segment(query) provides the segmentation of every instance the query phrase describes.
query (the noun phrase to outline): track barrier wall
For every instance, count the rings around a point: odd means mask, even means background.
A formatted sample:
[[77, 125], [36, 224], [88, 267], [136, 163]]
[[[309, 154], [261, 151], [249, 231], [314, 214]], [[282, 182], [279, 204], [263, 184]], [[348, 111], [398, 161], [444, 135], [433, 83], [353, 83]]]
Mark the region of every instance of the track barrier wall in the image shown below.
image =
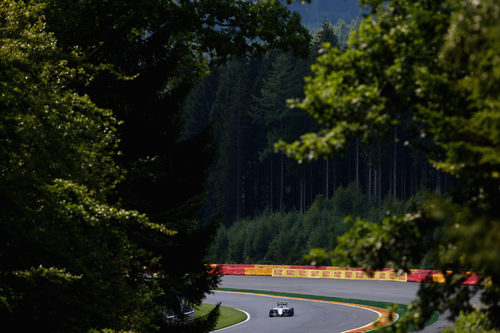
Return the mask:
[[360, 270], [326, 270], [298, 269], [273, 269], [272, 276], [291, 277], [321, 278], [336, 279], [365, 280], [397, 281], [402, 282], [407, 282], [407, 275], [405, 273], [398, 275], [391, 271], [377, 271], [371, 276], [364, 271]]
[[[268, 276], [281, 277], [289, 277], [331, 279], [368, 280], [408, 282], [412, 282], [423, 283], [427, 282], [438, 283], [445, 283], [445, 274], [438, 271], [428, 270], [412, 270], [408, 273], [397, 274], [391, 269], [385, 269], [377, 271], [371, 276], [367, 274], [365, 269], [361, 268], [348, 268], [325, 266], [318, 266], [276, 265], [227, 264], [211, 264], [212, 268], [218, 267], [221, 274], [226, 275]], [[478, 275], [474, 273], [467, 273], [466, 278], [463, 284], [472, 285], [476, 283], [479, 279]]]

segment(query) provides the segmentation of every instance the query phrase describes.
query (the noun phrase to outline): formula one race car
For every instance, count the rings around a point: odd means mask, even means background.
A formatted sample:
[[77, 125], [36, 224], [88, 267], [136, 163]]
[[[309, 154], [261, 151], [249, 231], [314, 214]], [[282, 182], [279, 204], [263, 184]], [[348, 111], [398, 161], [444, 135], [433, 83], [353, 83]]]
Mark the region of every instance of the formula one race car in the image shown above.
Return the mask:
[[290, 317], [294, 315], [294, 308], [288, 307], [288, 304], [285, 302], [278, 302], [276, 307], [270, 309], [269, 313], [269, 317]]

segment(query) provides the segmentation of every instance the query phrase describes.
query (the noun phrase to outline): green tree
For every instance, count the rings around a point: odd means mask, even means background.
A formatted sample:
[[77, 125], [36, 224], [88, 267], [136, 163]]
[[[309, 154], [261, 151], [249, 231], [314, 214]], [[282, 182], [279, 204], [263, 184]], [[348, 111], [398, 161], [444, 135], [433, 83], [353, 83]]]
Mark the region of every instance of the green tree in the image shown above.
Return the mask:
[[[197, 219], [208, 169], [215, 148], [208, 130], [181, 141], [184, 99], [191, 89], [210, 70], [233, 54], [243, 55], [276, 47], [305, 53], [308, 36], [297, 14], [290, 13], [282, 2], [206, 1], [94, 1], [76, 2], [45, 0], [42, 6], [26, 5], [21, 1], [4, 1], [1, 6], [2, 138], [0, 153], [2, 166], [1, 200], [2, 276], [0, 281], [2, 316], [3, 322], [34, 326], [43, 331], [82, 331], [105, 329], [147, 331], [174, 330], [164, 320], [165, 311], [180, 311], [180, 298], [191, 304], [199, 304], [206, 293], [217, 285], [218, 277], [207, 272], [204, 258], [216, 226], [199, 224]], [[179, 330], [201, 332], [210, 330], [217, 314], [215, 310], [209, 317]], [[122, 155], [116, 154], [119, 136]]]
[[[362, 1], [371, 6], [372, 14], [364, 19], [357, 34], [351, 36], [346, 53], [331, 48], [319, 59], [307, 83], [304, 100], [299, 104], [322, 124], [318, 133], [308, 133], [292, 144], [278, 143], [276, 147], [301, 161], [341, 153], [351, 140], [358, 137], [365, 143], [372, 142], [374, 138], [389, 134], [392, 126], [409, 116], [415, 121], [407, 146], [422, 149], [435, 168], [457, 178], [456, 188], [449, 198], [437, 194], [415, 203], [406, 216], [392, 215], [375, 224], [358, 220], [340, 241], [334, 254], [342, 264], [365, 266], [375, 269], [390, 265], [407, 272], [412, 263], [419, 262], [426, 253], [433, 253], [434, 266], [447, 273], [447, 285], [422, 284], [418, 299], [410, 306], [410, 312], [393, 327], [404, 332], [411, 322], [420, 329], [434, 311], [450, 310], [450, 318], [473, 311], [470, 298], [475, 292], [481, 292], [483, 328], [500, 328], [500, 311], [499, 216], [496, 206], [499, 200], [500, 166], [499, 70], [500, 54], [499, 21], [500, 3], [491, 0], [469, 1]], [[468, 271], [478, 272], [482, 278], [474, 289], [464, 288], [460, 285]], [[440, 229], [440, 238], [432, 237]]]
[[121, 209], [107, 201], [110, 193], [120, 179], [122, 173], [113, 160], [117, 152], [116, 119], [110, 111], [97, 107], [88, 97], [69, 88], [76, 79], [91, 80], [82, 67], [71, 67], [69, 63], [78, 63], [81, 59], [77, 51], [70, 55], [61, 52], [53, 35], [47, 32], [42, 13], [44, 6], [5, 0], [0, 7], [0, 84], [2, 93], [0, 97], [0, 168], [2, 175], [0, 183], [0, 317], [5, 326], [27, 331], [35, 327], [42, 332], [86, 332], [91, 329], [144, 330], [161, 309], [155, 309], [150, 295], [156, 283], [146, 281], [133, 274], [140, 264], [139, 257], [151, 258], [151, 254], [135, 241], [139, 233], [155, 237], [162, 242], [170, 242], [174, 233], [163, 226], [149, 222], [147, 217], [136, 212]]
[[[322, 42], [329, 42], [332, 47], [338, 46], [337, 35], [342, 35], [345, 40], [349, 31], [355, 27], [354, 21], [349, 25], [340, 20], [334, 27], [326, 21], [311, 38], [309, 58], [298, 59], [292, 55], [275, 50], [268, 52], [262, 57], [236, 57], [203, 80], [189, 95], [186, 104], [187, 118], [185, 138], [200, 133], [205, 126], [212, 125], [212, 134], [218, 141], [218, 154], [210, 173], [207, 187], [208, 193], [204, 203], [203, 216], [207, 217], [221, 211], [224, 224], [228, 227], [237, 219], [259, 214], [265, 209], [289, 209], [296, 208], [304, 212], [319, 192], [330, 198], [339, 184], [348, 185], [355, 174], [350, 172], [351, 152], [345, 158], [302, 166], [272, 153], [272, 145], [277, 137], [293, 138], [302, 133], [316, 128], [312, 119], [302, 112], [293, 112], [286, 105], [286, 99], [302, 97], [303, 77], [310, 74], [310, 67], [322, 50]], [[363, 170], [365, 160], [360, 158], [359, 149], [353, 148], [357, 159], [359, 187], [376, 191], [375, 172], [382, 168], [370, 162], [370, 170]], [[278, 117], [282, 119], [283, 129], [279, 129]], [[250, 113], [248, 99], [253, 101]], [[392, 149], [392, 143], [387, 143], [386, 145]], [[273, 94], [274, 104], [270, 103]]]
[[360, 3], [357, 1], [335, 0], [317, 0], [313, 1], [304, 1], [311, 3], [307, 5], [296, 3], [292, 4], [291, 8], [298, 11], [302, 17], [302, 23], [313, 31], [319, 28], [323, 21], [336, 22], [342, 19], [345, 20], [351, 20], [360, 17], [363, 13]]
[[338, 40], [338, 44], [340, 49], [345, 49], [347, 46], [347, 41], [350, 35], [353, 31], [357, 31], [361, 22], [361, 20], [358, 16], [358, 18], [352, 19], [348, 25], [343, 19], [339, 19], [333, 28], [333, 29]]
[[455, 322], [453, 328], [447, 327], [443, 330], [443, 333], [466, 333], [470, 332], [485, 333], [495, 333], [499, 330], [492, 329], [488, 329], [484, 327], [484, 323], [488, 320], [485, 314], [479, 311], [475, 311], [470, 313], [466, 315], [463, 312]]
[[[301, 69], [301, 64], [298, 59], [287, 53], [278, 53], [272, 64], [272, 66], [267, 76], [263, 81], [262, 87], [258, 96], [253, 96], [253, 101], [251, 117], [263, 127], [266, 131], [266, 136], [267, 144], [260, 153], [260, 157], [262, 161], [269, 160], [271, 165], [271, 178], [274, 172], [273, 153], [272, 145], [279, 137], [290, 137], [297, 130], [297, 126], [303, 129], [303, 123], [298, 118], [303, 119], [302, 115], [295, 113], [286, 105], [286, 99], [300, 96], [302, 88]], [[271, 191], [273, 191], [274, 183], [278, 184], [277, 205], [273, 205], [274, 194], [270, 194], [270, 208], [273, 209], [283, 210], [284, 206], [285, 174], [285, 162], [284, 155], [281, 153], [277, 167], [278, 173], [278, 180], [271, 179]]]
[[[307, 31], [301, 26], [299, 16], [288, 11], [283, 2], [218, 0], [214, 1], [151, 1], [138, 2], [134, 0], [73, 2], [48, 0], [48, 22], [63, 46], [70, 48], [77, 44], [85, 54], [88, 63], [112, 68], [95, 73], [95, 81], [86, 89], [95, 102], [112, 109], [124, 124], [119, 128], [123, 155], [118, 161], [128, 174], [118, 188], [117, 195], [125, 208], [140, 210], [157, 222], [174, 229], [179, 232], [171, 243], [160, 244], [153, 238], [142, 237], [143, 246], [158, 254], [157, 270], [162, 279], [158, 282], [163, 293], [155, 299], [157, 303], [174, 310], [180, 297], [194, 304], [200, 303], [205, 295], [217, 283], [217, 278], [207, 273], [204, 259], [215, 228], [213, 224], [204, 227], [197, 223], [209, 167], [214, 158], [215, 144], [208, 129], [184, 140], [179, 140], [182, 134], [184, 101], [189, 92], [208, 72], [234, 55], [243, 57], [248, 53], [259, 53], [273, 47], [304, 53], [308, 50], [300, 44], [309, 41]], [[122, 76], [132, 76], [133, 80], [123, 80]]]
[[220, 72], [215, 100], [210, 110], [210, 120], [213, 124], [213, 128], [218, 138], [218, 155], [210, 174], [209, 181], [209, 188], [213, 195], [213, 200], [209, 203], [212, 212], [222, 212], [224, 223], [228, 225], [242, 217], [243, 208], [244, 186], [243, 182], [247, 160], [247, 146], [252, 140], [248, 136], [249, 118], [248, 114], [250, 102], [249, 86], [250, 84], [249, 69], [244, 59], [232, 59]]
[[[312, 53], [311, 53], [314, 58], [314, 61], [317, 54], [318, 50], [322, 49], [322, 43], [329, 43], [331, 47], [338, 47], [339, 45], [338, 38], [333, 26], [325, 20], [322, 25], [320, 29], [314, 34], [311, 44]], [[342, 20], [339, 20], [339, 25]]]

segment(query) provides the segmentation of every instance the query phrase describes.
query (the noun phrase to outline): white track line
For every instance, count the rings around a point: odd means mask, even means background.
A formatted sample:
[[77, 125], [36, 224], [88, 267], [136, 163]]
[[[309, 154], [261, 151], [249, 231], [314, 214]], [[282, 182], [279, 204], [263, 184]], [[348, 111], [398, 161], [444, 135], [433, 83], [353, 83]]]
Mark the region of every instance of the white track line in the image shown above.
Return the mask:
[[225, 327], [211, 332], [217, 332], [221, 331], [238, 326], [242, 324], [243, 324], [251, 319], [251, 317], [249, 313], [243, 310], [235, 308], [232, 309], [234, 309], [243, 312], [247, 317], [247, 319], [243, 321], [236, 324]]
[[373, 324], [379, 320], [382, 316], [383, 315], [379, 312], [375, 310], [369, 308], [354, 306], [356, 305], [349, 305], [342, 303], [341, 303], [342, 305], [347, 306], [355, 307], [355, 308], [368, 310], [374, 312], [378, 314], [378, 316], [376, 319], [369, 323], [365, 325], [360, 327], [354, 328], [341, 332], [342, 333], [350, 332], [352, 331], [361, 329], [369, 326]]

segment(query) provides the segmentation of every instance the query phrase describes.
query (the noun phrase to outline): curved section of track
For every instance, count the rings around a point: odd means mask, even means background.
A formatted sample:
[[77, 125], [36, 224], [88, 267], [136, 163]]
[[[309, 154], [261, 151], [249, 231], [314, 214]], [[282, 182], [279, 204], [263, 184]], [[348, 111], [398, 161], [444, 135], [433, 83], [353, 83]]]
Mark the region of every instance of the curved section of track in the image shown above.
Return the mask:
[[[251, 320], [242, 325], [236, 326], [226, 329], [226, 332], [238, 333], [255, 332], [283, 332], [292, 333], [313, 332], [322, 333], [341, 332], [348, 331], [355, 328], [368, 325], [380, 315], [370, 310], [339, 304], [296, 299], [290, 299], [278, 297], [249, 294], [239, 293], [215, 292], [214, 294], [207, 297], [207, 302], [214, 303], [221, 302], [226, 306], [233, 307], [237, 307], [249, 313]], [[276, 305], [276, 301], [282, 301], [287, 300], [290, 306], [293, 306], [295, 314], [293, 317], [277, 318], [268, 318], [269, 309]]]
[[[368, 311], [339, 305], [293, 300], [288, 301], [295, 309], [295, 317], [289, 318], [268, 318], [268, 310], [273, 306], [279, 298], [260, 297], [255, 295], [235, 294], [217, 292], [207, 296], [207, 302], [212, 303], [222, 302], [223, 305], [242, 309], [250, 313], [252, 319], [244, 324], [224, 331], [230, 333], [253, 332], [317, 332], [341, 332], [359, 327], [369, 323], [375, 319], [376, 314]], [[419, 284], [409, 283], [378, 281], [364, 281], [270, 277], [262, 276], [225, 276], [219, 287], [224, 288], [262, 290], [325, 296], [406, 304], [415, 299]], [[440, 320], [424, 330], [425, 333], [438, 332], [448, 323], [444, 320]]]

